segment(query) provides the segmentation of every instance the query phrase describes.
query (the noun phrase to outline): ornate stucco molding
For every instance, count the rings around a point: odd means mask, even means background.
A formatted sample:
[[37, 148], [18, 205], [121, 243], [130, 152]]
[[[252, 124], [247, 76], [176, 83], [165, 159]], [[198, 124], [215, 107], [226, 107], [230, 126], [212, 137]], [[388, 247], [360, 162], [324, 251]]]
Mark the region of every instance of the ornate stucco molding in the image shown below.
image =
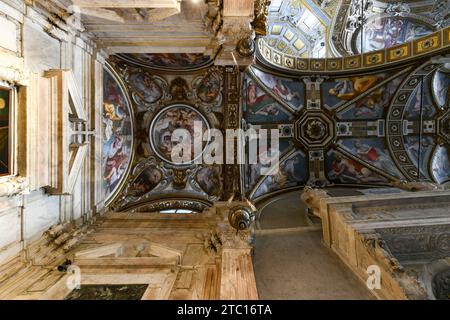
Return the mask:
[[271, 4], [271, 0], [255, 0], [254, 9], [255, 7], [255, 17], [253, 22], [252, 25], [254, 29], [257, 36], [266, 36], [268, 32], [268, 26], [267, 19], [269, 12], [269, 5]]
[[26, 178], [18, 177], [7, 177], [0, 180], [0, 198], [3, 197], [10, 197], [18, 195], [27, 192], [28, 184], [28, 182]]
[[10, 66], [0, 65], [0, 81], [4, 81], [11, 84], [20, 84], [25, 85], [27, 81], [27, 78], [25, 74], [22, 69], [9, 65]]

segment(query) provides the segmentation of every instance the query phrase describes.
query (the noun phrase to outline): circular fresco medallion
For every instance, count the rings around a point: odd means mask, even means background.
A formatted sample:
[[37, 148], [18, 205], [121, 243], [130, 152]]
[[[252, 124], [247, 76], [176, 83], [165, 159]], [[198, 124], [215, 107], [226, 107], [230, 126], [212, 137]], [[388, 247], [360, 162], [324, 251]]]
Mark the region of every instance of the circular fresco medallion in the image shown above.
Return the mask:
[[[171, 164], [176, 165], [182, 165], [191, 164], [202, 155], [206, 142], [202, 142], [202, 137], [206, 131], [210, 128], [209, 124], [205, 117], [198, 111], [194, 108], [188, 105], [176, 104], [162, 109], [154, 118], [150, 126], [149, 131], [151, 146], [157, 156]], [[201, 154], [195, 153], [194, 144], [199, 140], [202, 143]], [[200, 125], [198, 130], [193, 129], [195, 124]], [[171, 139], [175, 132], [176, 138]], [[184, 148], [178, 144], [185, 144]], [[201, 129], [202, 136], [198, 133]], [[187, 151], [189, 154], [182, 154]], [[183, 157], [183, 160], [178, 160]]]

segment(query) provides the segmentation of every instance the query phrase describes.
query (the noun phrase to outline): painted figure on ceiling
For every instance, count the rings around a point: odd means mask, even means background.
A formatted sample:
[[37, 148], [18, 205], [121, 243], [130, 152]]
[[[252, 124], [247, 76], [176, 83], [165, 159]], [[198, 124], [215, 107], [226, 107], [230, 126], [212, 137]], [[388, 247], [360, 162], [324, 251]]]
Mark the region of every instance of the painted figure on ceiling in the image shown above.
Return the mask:
[[111, 74], [106, 69], [104, 72], [104, 86], [103, 90], [104, 94], [103, 109], [103, 141], [102, 156], [103, 178], [103, 191], [106, 197], [113, 192], [123, 176], [128, 165], [130, 157], [132, 144], [132, 134], [131, 119], [126, 98], [118, 83]]
[[259, 109], [254, 113], [257, 114], [265, 116], [277, 116], [280, 112], [280, 110], [275, 103], [264, 106], [263, 108]]
[[193, 146], [195, 139], [200, 138], [195, 136], [194, 124], [196, 121], [202, 123], [203, 131], [207, 130], [207, 125], [202, 117], [193, 109], [183, 106], [178, 106], [176, 107], [170, 108], [159, 115], [154, 121], [151, 137], [155, 143], [156, 148], [163, 153], [165, 159], [171, 159], [171, 153], [174, 146], [174, 142], [172, 142], [172, 134], [177, 129], [184, 129], [190, 132], [192, 148], [192, 152], [194, 152], [194, 148]]
[[197, 88], [197, 94], [200, 99], [204, 102], [209, 104], [215, 102], [219, 96], [221, 89], [221, 81], [220, 76], [217, 72], [213, 71], [207, 73], [204, 77], [199, 84]]
[[292, 92], [290, 88], [283, 84], [283, 83], [280, 79], [276, 79], [276, 83], [272, 90], [276, 94], [285, 100], [289, 102], [293, 101], [295, 99], [301, 99], [300, 93], [296, 92]]
[[356, 182], [360, 181], [365, 182], [372, 182], [379, 181], [379, 179], [372, 171], [353, 159], [345, 158], [340, 154], [335, 152], [334, 157], [332, 164], [332, 169], [329, 173], [330, 178], [333, 179], [340, 178], [341, 182], [350, 181]]
[[185, 79], [181, 78], [182, 77], [177, 77], [171, 82], [170, 89], [171, 94], [173, 99], [181, 101], [182, 100], [187, 100], [189, 95], [189, 87]]
[[210, 196], [219, 196], [221, 190], [220, 171], [220, 167], [216, 166], [211, 166], [209, 167], [205, 167], [199, 170], [196, 176], [196, 181], [204, 191], [204, 192]]
[[106, 162], [103, 179], [104, 178], [108, 185], [110, 190], [114, 190], [123, 175], [125, 171], [125, 165], [128, 160], [128, 155], [124, 151], [122, 147], [116, 149], [114, 154], [111, 152]]
[[448, 151], [449, 150], [445, 147], [439, 147], [436, 152], [434, 156], [434, 158], [432, 162], [432, 172], [434, 177], [438, 183], [444, 183], [450, 180], [450, 159]]
[[[329, 89], [329, 93], [331, 96], [335, 96], [339, 99], [349, 101], [364, 93], [375, 85], [379, 79], [379, 76], [366, 75], [368, 76], [357, 77], [353, 77], [347, 80], [347, 79], [337, 81], [337, 82], [334, 88]], [[379, 93], [376, 94], [379, 95]]]
[[263, 91], [252, 81], [251, 80], [248, 84], [247, 91], [247, 105], [251, 107], [259, 104], [263, 102], [264, 100], [268, 99], [268, 95]]
[[158, 169], [154, 167], [150, 167], [146, 169], [133, 181], [130, 194], [137, 197], [140, 197], [146, 194], [155, 188], [161, 181], [163, 177], [162, 172]]
[[[432, 30], [425, 26], [419, 24], [407, 19], [403, 19], [387, 17], [387, 18], [376, 19], [366, 24], [364, 30], [364, 52], [372, 51], [387, 48], [413, 40], [426, 35], [432, 32]], [[361, 43], [360, 39], [361, 35], [358, 35], [359, 38], [356, 43], [360, 47]]]
[[390, 158], [384, 151], [376, 147], [365, 144], [362, 140], [357, 140], [354, 142], [354, 146], [357, 156], [363, 160], [373, 164], [381, 169], [385, 170], [390, 173], [398, 172], [397, 171]]
[[154, 103], [158, 101], [163, 96], [163, 92], [162, 88], [158, 85], [154, 79], [146, 74], [135, 74], [131, 76], [131, 83], [135, 90], [135, 94], [139, 97], [139, 99], [147, 103]]

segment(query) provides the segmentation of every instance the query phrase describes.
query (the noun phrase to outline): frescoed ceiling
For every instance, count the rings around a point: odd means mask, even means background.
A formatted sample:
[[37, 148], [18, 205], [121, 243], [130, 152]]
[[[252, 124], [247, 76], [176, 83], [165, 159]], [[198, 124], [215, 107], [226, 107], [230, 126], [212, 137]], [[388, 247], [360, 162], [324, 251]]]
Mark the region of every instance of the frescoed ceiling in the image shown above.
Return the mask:
[[[221, 67], [197, 68], [210, 60], [201, 55], [176, 54], [142, 55], [134, 56], [137, 61], [119, 56], [110, 58], [110, 69], [105, 71], [104, 122], [104, 160], [105, 164], [104, 184], [110, 193], [114, 192], [109, 203], [110, 207], [119, 210], [132, 210], [157, 211], [167, 209], [188, 209], [200, 212], [214, 201], [221, 199], [223, 192], [222, 165], [196, 164], [195, 160], [181, 164], [172, 161], [172, 133], [178, 129], [185, 129], [194, 134], [194, 121], [200, 122], [204, 131], [215, 128], [221, 129], [223, 120], [222, 106], [224, 99], [223, 93], [224, 71]], [[129, 111], [122, 107], [126, 99]], [[177, 72], [165, 71], [170, 68], [176, 68]], [[116, 160], [119, 155], [123, 161]], [[133, 125], [126, 126], [131, 121]], [[124, 130], [125, 126], [127, 130], [126, 136]], [[114, 182], [109, 176], [114, 176]], [[108, 173], [113, 171], [115, 176]]]
[[[448, 30], [435, 32], [448, 24], [447, 2], [417, 1], [404, 5], [378, 1], [365, 1], [364, 29], [356, 23], [357, 1], [309, 0], [275, 0], [270, 3], [268, 14], [268, 36], [259, 36], [257, 60], [249, 59], [248, 65], [240, 65], [236, 60], [216, 59], [212, 51], [201, 53], [118, 53], [109, 58], [109, 67], [105, 69], [104, 96], [103, 184], [107, 205], [116, 210], [146, 211], [182, 209], [201, 211], [216, 201], [226, 200], [237, 191], [255, 202], [279, 193], [307, 186], [319, 187], [348, 186], [369, 187], [398, 186], [408, 182], [443, 184], [450, 182], [450, 102], [450, 65], [445, 58], [430, 57], [448, 52]], [[172, 161], [173, 153], [172, 134], [179, 128], [198, 135], [193, 128], [194, 121], [202, 124], [202, 130], [215, 129], [224, 133], [228, 129], [276, 129], [280, 135], [279, 147], [280, 164], [275, 173], [268, 175], [261, 174], [265, 164], [205, 164], [191, 160], [181, 164]], [[260, 158], [268, 158], [270, 143], [258, 149]], [[416, 41], [408, 42], [401, 51], [395, 46], [419, 37]], [[358, 56], [360, 50], [373, 53]], [[250, 157], [248, 147], [244, 152], [248, 161]], [[201, 146], [202, 151], [206, 150], [209, 141]]]
[[[352, 76], [328, 77], [318, 77], [306, 76], [291, 78], [271, 74], [256, 66], [249, 69], [244, 78], [245, 101], [243, 110], [247, 129], [279, 129], [281, 140], [279, 144], [280, 160], [279, 172], [275, 175], [265, 176], [261, 174], [261, 164], [244, 166], [243, 173], [245, 191], [248, 197], [254, 200], [262, 199], [275, 193], [305, 186], [369, 186], [398, 185], [401, 181], [444, 183], [450, 180], [448, 145], [450, 141], [447, 137], [449, 128], [447, 120], [450, 115], [449, 89], [450, 81], [450, 65], [426, 63], [422, 65]], [[261, 156], [267, 151], [259, 150]]]
[[[256, 64], [240, 74], [236, 69], [213, 66], [191, 71], [169, 72], [146, 67], [117, 56], [110, 59], [110, 68], [105, 70], [104, 131], [104, 174], [105, 194], [110, 196], [112, 208], [120, 210], [144, 210], [185, 209], [201, 211], [215, 201], [226, 200], [230, 193], [242, 186], [244, 195], [257, 202], [278, 193], [307, 186], [322, 187], [372, 187], [397, 186], [405, 182], [422, 182], [440, 184], [450, 182], [450, 65], [443, 62], [415, 62], [405, 66], [377, 71], [331, 76], [307, 75], [290, 76], [281, 74]], [[276, 174], [266, 175], [262, 173], [263, 164], [249, 164], [249, 149], [246, 148], [247, 163], [236, 170], [234, 165], [209, 165], [193, 162], [181, 165], [171, 161], [172, 145], [168, 142], [175, 129], [182, 128], [192, 132], [193, 121], [201, 122], [203, 129], [217, 129], [224, 133], [228, 128], [256, 129], [277, 129], [280, 135], [279, 147], [280, 163]], [[260, 158], [268, 155], [269, 142], [266, 147], [259, 147], [258, 154]]]

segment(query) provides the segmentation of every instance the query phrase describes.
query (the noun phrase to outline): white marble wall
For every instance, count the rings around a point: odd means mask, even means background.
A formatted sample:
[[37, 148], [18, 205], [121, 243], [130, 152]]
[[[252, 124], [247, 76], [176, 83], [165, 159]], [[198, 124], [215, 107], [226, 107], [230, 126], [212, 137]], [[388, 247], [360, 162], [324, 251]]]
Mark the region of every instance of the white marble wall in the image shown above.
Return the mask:
[[[98, 124], [96, 112], [101, 112], [101, 99], [92, 99], [93, 82], [100, 83], [95, 78], [95, 72], [91, 72], [92, 66], [97, 65], [96, 70], [100, 70], [94, 57], [92, 44], [75, 36], [69, 28], [63, 30], [48, 23], [48, 17], [37, 9], [28, 6], [21, 0], [0, 0], [0, 28], [2, 35], [0, 39], [0, 84], [6, 84], [27, 87], [28, 100], [26, 109], [30, 109], [30, 95], [39, 92], [40, 88], [33, 87], [33, 73], [35, 78], [50, 69], [72, 69], [87, 114], [95, 120], [90, 122]], [[95, 161], [98, 157], [94, 142], [85, 160], [72, 192], [67, 195], [50, 196], [43, 191], [39, 182], [47, 180], [42, 178], [42, 163], [36, 164], [40, 153], [48, 151], [44, 132], [49, 120], [45, 116], [41, 117], [30, 111], [26, 117], [26, 157], [23, 153], [21, 158], [16, 158], [15, 176], [23, 177], [29, 182], [37, 181], [37, 183], [31, 183], [29, 188], [12, 197], [0, 197], [0, 264], [12, 257], [31, 241], [39, 236], [52, 225], [65, 221], [82, 221], [90, 218], [96, 210], [96, 204], [102, 200], [90, 195], [99, 194], [94, 187], [99, 185], [91, 180], [94, 175]], [[18, 171], [18, 163], [27, 164], [22, 172]], [[19, 122], [13, 130], [18, 135]], [[0, 177], [0, 183], [4, 182], [9, 177]], [[34, 136], [41, 131], [42, 140]]]

